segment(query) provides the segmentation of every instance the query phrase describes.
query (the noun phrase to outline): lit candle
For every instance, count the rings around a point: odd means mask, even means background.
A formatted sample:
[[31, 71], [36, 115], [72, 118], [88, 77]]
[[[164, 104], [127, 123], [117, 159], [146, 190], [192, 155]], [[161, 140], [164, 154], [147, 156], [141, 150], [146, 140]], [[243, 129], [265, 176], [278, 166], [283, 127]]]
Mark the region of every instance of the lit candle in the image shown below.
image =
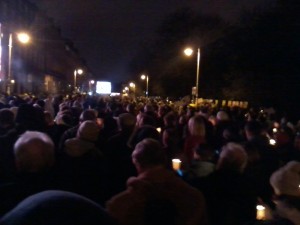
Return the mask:
[[181, 160], [179, 159], [172, 159], [172, 165], [173, 169], [177, 171], [178, 170], [180, 169], [181, 164]]
[[261, 205], [257, 205], [256, 208], [257, 209], [256, 218], [258, 220], [265, 220], [266, 218], [266, 211], [265, 207]]

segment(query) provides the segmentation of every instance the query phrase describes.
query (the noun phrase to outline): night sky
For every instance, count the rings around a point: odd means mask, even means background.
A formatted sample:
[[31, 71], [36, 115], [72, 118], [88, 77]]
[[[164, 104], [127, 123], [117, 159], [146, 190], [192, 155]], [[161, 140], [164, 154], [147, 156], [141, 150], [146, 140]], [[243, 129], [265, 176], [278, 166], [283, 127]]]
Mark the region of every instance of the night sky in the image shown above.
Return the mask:
[[30, 0], [33, 2], [49, 16], [53, 18], [55, 22], [62, 30], [63, 36], [72, 40], [82, 56], [86, 59], [88, 65], [95, 77], [101, 80], [106, 80], [116, 82], [121, 82], [137, 75], [127, 74], [127, 70], [128, 64], [138, 49], [142, 41], [154, 39], [156, 30], [164, 18], [169, 14], [183, 7], [191, 7], [204, 13], [221, 15], [226, 21], [234, 21], [243, 10], [248, 10], [257, 6], [266, 5], [273, 0], [214, 0], [169, 0], [171, 1], [162, 0], [91, 0]]

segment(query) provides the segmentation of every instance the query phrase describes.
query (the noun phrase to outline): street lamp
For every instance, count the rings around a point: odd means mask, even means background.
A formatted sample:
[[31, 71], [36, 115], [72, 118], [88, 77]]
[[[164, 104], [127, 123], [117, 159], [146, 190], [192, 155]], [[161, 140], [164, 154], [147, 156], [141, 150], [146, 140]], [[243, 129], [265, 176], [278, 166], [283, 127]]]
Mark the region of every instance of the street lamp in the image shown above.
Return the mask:
[[149, 86], [149, 76], [147, 75], [142, 74], [141, 77], [142, 80], [146, 80], [146, 90], [145, 94], [148, 99], [149, 94], [148, 90]]
[[130, 88], [134, 89], [133, 90], [133, 95], [135, 98], [135, 87], [136, 87], [135, 83], [131, 82], [129, 84]]
[[74, 92], [78, 91], [77, 90], [77, 74], [81, 75], [82, 73], [83, 75], [83, 70], [81, 69], [75, 69], [74, 72]]
[[[13, 38], [13, 33], [10, 33], [9, 36], [9, 41], [8, 48], [9, 46], [8, 63], [8, 67], [7, 84], [7, 92], [9, 96], [11, 92], [11, 87], [14, 83], [12, 79], [11, 67], [12, 65], [12, 56]], [[30, 38], [30, 36], [26, 33], [18, 33], [17, 35], [17, 39], [23, 44], [27, 44], [29, 42]]]
[[[195, 103], [197, 107], [198, 98], [199, 86], [199, 78], [200, 62], [200, 48], [198, 48], [197, 51], [197, 62], [196, 79], [196, 83], [195, 98], [196, 100]], [[193, 53], [193, 49], [189, 48], [187, 48], [184, 50], [184, 54], [188, 56], [191, 56]]]

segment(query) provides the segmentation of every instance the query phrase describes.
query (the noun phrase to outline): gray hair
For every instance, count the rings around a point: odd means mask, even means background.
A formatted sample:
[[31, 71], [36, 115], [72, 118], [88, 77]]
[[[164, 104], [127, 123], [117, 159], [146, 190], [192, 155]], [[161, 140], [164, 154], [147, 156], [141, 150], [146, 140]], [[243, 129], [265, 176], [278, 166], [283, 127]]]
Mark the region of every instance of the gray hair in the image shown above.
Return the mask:
[[14, 151], [15, 159], [18, 171], [23, 172], [39, 172], [45, 170], [49, 168], [53, 165], [55, 161], [54, 150], [54, 143], [47, 134], [41, 132], [33, 131], [27, 131], [21, 135], [18, 139], [14, 145]]
[[153, 166], [158, 165], [165, 165], [166, 161], [166, 157], [161, 144], [160, 142], [154, 139], [148, 138], [146, 138], [138, 143], [135, 148], [135, 149], [132, 154], [132, 160], [138, 162], [140, 166], [144, 168]]

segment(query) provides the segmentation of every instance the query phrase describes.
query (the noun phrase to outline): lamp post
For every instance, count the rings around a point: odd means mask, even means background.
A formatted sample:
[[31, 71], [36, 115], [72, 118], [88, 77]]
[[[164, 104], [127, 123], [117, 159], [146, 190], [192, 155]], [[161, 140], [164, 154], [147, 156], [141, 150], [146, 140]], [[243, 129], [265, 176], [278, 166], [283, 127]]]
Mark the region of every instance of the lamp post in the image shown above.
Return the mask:
[[149, 86], [149, 76], [147, 75], [143, 75], [145, 74], [141, 75], [141, 79], [144, 80], [146, 80], [146, 90], [145, 94], [148, 99], [149, 94], [148, 90]]
[[74, 92], [78, 91], [77, 90], [77, 74], [81, 75], [82, 73], [83, 75], [83, 70], [81, 69], [75, 69], [74, 72]]
[[[7, 94], [10, 95], [11, 93], [11, 88], [14, 84], [15, 83], [12, 76], [12, 72], [11, 68], [12, 64], [12, 56], [13, 38], [13, 33], [10, 33], [9, 36], [9, 41], [8, 48], [9, 46], [8, 63], [8, 67], [7, 84]], [[30, 38], [30, 36], [26, 33], [19, 33], [18, 32], [17, 37], [20, 43], [26, 44], [29, 42]]]
[[135, 99], [135, 90], [136, 86], [135, 83], [131, 82], [129, 84], [130, 88], [132, 88], [133, 92], [133, 96]]
[[[200, 48], [198, 48], [197, 51], [197, 62], [196, 79], [196, 86], [195, 99], [195, 103], [197, 107], [198, 98], [199, 88], [199, 79], [200, 63]], [[193, 54], [193, 49], [189, 48], [186, 48], [184, 51], [185, 55], [190, 56]]]
[[90, 80], [89, 83], [89, 92], [93, 92], [93, 88], [92, 88], [95, 82], [94, 80]]

